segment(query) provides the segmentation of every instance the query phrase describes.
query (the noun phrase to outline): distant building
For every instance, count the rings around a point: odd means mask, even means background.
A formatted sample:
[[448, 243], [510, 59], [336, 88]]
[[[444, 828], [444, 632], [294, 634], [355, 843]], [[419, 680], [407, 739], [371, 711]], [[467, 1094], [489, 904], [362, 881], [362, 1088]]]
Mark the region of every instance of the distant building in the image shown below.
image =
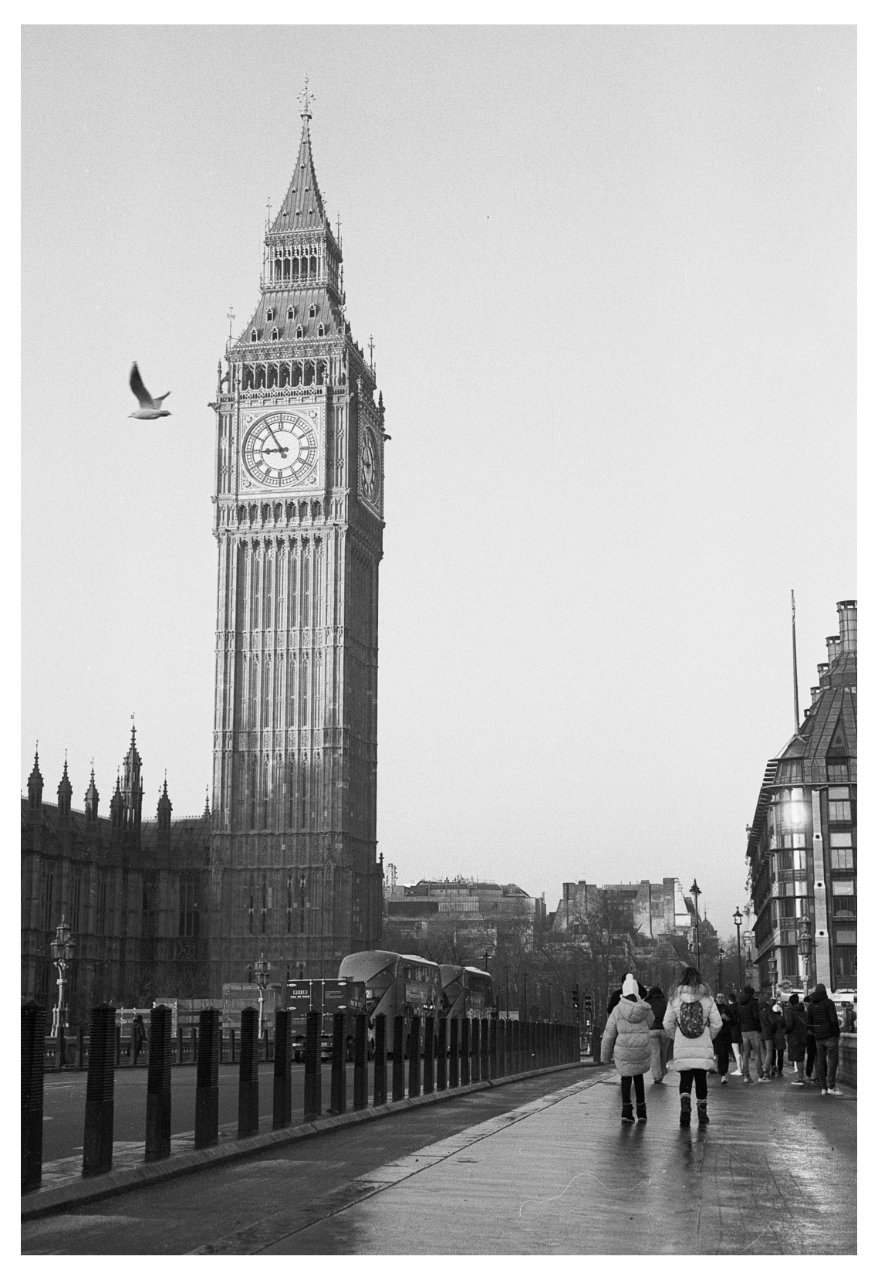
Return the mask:
[[422, 880], [412, 885], [397, 885], [392, 880], [385, 885], [385, 909], [387, 924], [406, 927], [413, 936], [427, 937], [432, 931], [435, 935], [453, 933], [458, 943], [465, 948], [468, 941], [474, 948], [499, 945], [514, 937], [520, 946], [531, 947], [544, 915], [544, 901], [529, 895], [517, 885], [457, 877], [443, 880]]
[[99, 816], [99, 796], [92, 771], [82, 810], [72, 809], [72, 786], [65, 761], [55, 804], [43, 802], [43, 779], [37, 754], [22, 804], [21, 859], [22, 901], [22, 996], [51, 1009], [56, 1000], [55, 973], [49, 947], [63, 915], [71, 929], [75, 956], [67, 977], [68, 1020], [86, 1022], [91, 1005], [105, 1001], [137, 1007], [160, 990], [180, 995], [204, 994], [207, 983], [207, 915], [211, 817], [207, 803], [201, 816], [174, 819], [166, 781], [160, 791], [155, 820], [142, 820], [143, 781], [134, 728], [130, 745], [121, 767], [107, 816]]
[[658, 883], [645, 880], [629, 883], [608, 884], [600, 886], [583, 881], [563, 883], [563, 894], [552, 921], [552, 932], [574, 938], [591, 912], [612, 903], [614, 912], [621, 911], [629, 928], [638, 930], [646, 939], [674, 935], [688, 938], [694, 933], [695, 915], [692, 900], [684, 893], [679, 878], [666, 877]]
[[755, 916], [753, 960], [760, 986], [775, 980], [802, 990], [806, 974], [798, 950], [806, 917], [813, 940], [809, 977], [811, 986], [822, 981], [834, 993], [857, 990], [857, 891], [856, 868], [857, 822], [857, 601], [839, 602], [839, 634], [827, 638], [827, 662], [818, 666], [818, 682], [811, 690], [812, 702], [793, 737], [779, 755], [767, 763], [747, 841], [748, 877]]

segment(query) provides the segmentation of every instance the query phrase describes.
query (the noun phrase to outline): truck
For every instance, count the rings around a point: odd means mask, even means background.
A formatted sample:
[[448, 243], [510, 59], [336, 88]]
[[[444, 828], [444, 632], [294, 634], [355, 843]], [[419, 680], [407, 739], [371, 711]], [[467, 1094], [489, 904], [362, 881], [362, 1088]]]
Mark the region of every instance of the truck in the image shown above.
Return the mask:
[[349, 1061], [353, 1059], [354, 1032], [354, 1019], [357, 1014], [366, 1012], [365, 983], [346, 979], [323, 979], [302, 979], [288, 982], [286, 993], [286, 1006], [290, 1013], [292, 1050], [296, 1062], [304, 1060], [307, 1019], [308, 1012], [317, 1012], [321, 1014], [319, 1039], [322, 1058], [331, 1058], [334, 1016], [337, 1012], [345, 1014], [346, 1057]]

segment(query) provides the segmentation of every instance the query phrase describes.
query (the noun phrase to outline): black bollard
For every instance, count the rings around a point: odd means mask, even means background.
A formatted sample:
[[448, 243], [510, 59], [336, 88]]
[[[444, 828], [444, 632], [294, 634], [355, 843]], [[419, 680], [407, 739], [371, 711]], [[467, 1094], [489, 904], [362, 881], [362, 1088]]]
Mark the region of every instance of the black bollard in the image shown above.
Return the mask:
[[366, 1015], [362, 1013], [355, 1016], [354, 1029], [354, 1071], [353, 1110], [365, 1109], [368, 1105], [367, 1039], [366, 1022]]
[[387, 1095], [386, 1072], [386, 1016], [382, 1014], [375, 1017], [374, 1028], [374, 1049], [373, 1070], [374, 1074], [373, 1087], [373, 1105], [377, 1107], [386, 1103]]
[[481, 1026], [480, 1021], [477, 1017], [472, 1019], [471, 1026], [471, 1050], [470, 1057], [471, 1063], [470, 1076], [471, 1082], [479, 1082], [481, 1078]]
[[322, 1014], [314, 1010], [307, 1012], [306, 1019], [304, 1099], [304, 1120], [309, 1121], [319, 1117], [322, 1109], [320, 1029]]
[[258, 1020], [259, 1016], [257, 1008], [248, 1007], [241, 1011], [241, 1053], [239, 1071], [238, 1110], [238, 1126], [237, 1137], [242, 1138], [258, 1132], [259, 1124], [258, 1074], [259, 1052]]
[[424, 1020], [424, 1052], [423, 1075], [423, 1091], [424, 1095], [432, 1094], [434, 1090], [434, 1079], [435, 1055], [436, 1049], [434, 1029], [434, 1016], [427, 1016]]
[[275, 1014], [275, 1020], [273, 1090], [273, 1130], [284, 1128], [291, 1124], [292, 1116], [292, 1080], [291, 1075], [292, 1053], [290, 1011], [285, 1009], [278, 1009]]
[[218, 1142], [219, 1122], [219, 1066], [220, 1010], [207, 1007], [199, 1012], [199, 1040], [196, 1075], [195, 1124], [194, 1146], [198, 1148], [214, 1145]]
[[450, 1088], [457, 1088], [460, 1082], [460, 1019], [455, 1017], [451, 1019], [450, 1030], [449, 1082]]
[[408, 1096], [412, 1098], [420, 1096], [421, 1088], [421, 1039], [420, 1035], [421, 1019], [419, 1015], [412, 1015], [410, 1027], [409, 1050]]
[[402, 1015], [395, 1015], [394, 1022], [393, 1057], [392, 1070], [392, 1100], [396, 1101], [405, 1098], [404, 1071], [404, 1019]]
[[169, 1006], [161, 1005], [153, 1008], [150, 1017], [148, 1056], [145, 1161], [149, 1162], [167, 1158], [171, 1150], [171, 1032], [172, 1010]]
[[178, 1065], [182, 1064], [183, 1060], [183, 1029], [178, 1025], [176, 1037], [176, 1060]]
[[76, 1068], [82, 1071], [85, 1061], [85, 1034], [81, 1023], [77, 1029]]
[[21, 1143], [21, 1192], [33, 1190], [40, 1186], [42, 1170], [42, 1141], [45, 1052], [45, 1009], [30, 1001], [21, 1009], [21, 1092], [22, 1096]]
[[436, 1070], [436, 1090], [445, 1090], [447, 1085], [448, 1048], [447, 1037], [447, 1017], [439, 1017], [438, 1024]]
[[114, 1073], [117, 1043], [114, 1006], [102, 1005], [92, 1009], [90, 1029], [90, 1048], [86, 1095], [82, 1176], [87, 1177], [109, 1172], [112, 1166], [114, 1107]]
[[484, 1081], [489, 1078], [489, 1020], [483, 1017], [481, 1020], [480, 1039], [481, 1061], [480, 1079]]
[[346, 1037], [345, 1032], [346, 1014], [336, 1012], [333, 1016], [333, 1028], [330, 1095], [330, 1114], [337, 1115], [343, 1114], [346, 1109]]
[[491, 1017], [489, 1021], [489, 1029], [488, 1034], [489, 1038], [488, 1057], [488, 1079], [495, 1079], [498, 1074], [498, 1021], [495, 1017]]
[[471, 1077], [470, 1038], [470, 1017], [464, 1017], [461, 1021], [460, 1052], [460, 1085], [469, 1085]]

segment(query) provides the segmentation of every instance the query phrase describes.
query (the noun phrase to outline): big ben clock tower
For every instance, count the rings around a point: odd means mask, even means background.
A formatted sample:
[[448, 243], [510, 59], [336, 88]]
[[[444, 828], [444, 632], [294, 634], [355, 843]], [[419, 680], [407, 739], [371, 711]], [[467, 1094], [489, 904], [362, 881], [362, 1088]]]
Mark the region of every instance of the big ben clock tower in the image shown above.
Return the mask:
[[354, 341], [345, 317], [341, 246], [329, 225], [313, 165], [310, 99], [305, 85], [300, 146], [290, 186], [266, 234], [259, 302], [243, 333], [229, 343], [216, 397], [215, 531], [218, 553], [211, 911], [211, 992], [217, 996], [223, 982], [243, 982], [260, 954], [272, 964], [272, 980], [334, 975], [344, 954], [377, 945], [380, 939], [382, 875], [376, 856], [377, 659], [378, 569], [382, 553], [385, 414], [370, 361]]

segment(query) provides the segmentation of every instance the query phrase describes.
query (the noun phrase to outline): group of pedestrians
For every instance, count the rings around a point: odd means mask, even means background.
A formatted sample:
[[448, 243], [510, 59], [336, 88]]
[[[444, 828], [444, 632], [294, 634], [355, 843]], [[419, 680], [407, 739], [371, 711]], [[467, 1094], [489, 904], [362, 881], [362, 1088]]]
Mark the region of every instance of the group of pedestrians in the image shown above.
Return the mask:
[[647, 1120], [644, 1076], [651, 1071], [654, 1085], [662, 1082], [671, 1062], [680, 1075], [680, 1127], [691, 1125], [693, 1086], [699, 1127], [708, 1125], [708, 1073], [716, 1071], [724, 1087], [731, 1076], [741, 1076], [744, 1084], [752, 1084], [751, 1065], [753, 1059], [756, 1083], [783, 1078], [785, 1054], [794, 1086], [802, 1087], [816, 1079], [823, 1095], [842, 1096], [836, 1084], [840, 1030], [836, 1007], [821, 983], [802, 1002], [795, 993], [783, 1003], [767, 989], [759, 999], [751, 986], [744, 987], [740, 1001], [717, 992], [715, 1000], [696, 968], [688, 967], [669, 1000], [658, 985], [647, 989], [630, 972], [608, 1005], [608, 1018], [601, 1044], [601, 1061], [614, 1063], [620, 1076], [623, 1125]]

